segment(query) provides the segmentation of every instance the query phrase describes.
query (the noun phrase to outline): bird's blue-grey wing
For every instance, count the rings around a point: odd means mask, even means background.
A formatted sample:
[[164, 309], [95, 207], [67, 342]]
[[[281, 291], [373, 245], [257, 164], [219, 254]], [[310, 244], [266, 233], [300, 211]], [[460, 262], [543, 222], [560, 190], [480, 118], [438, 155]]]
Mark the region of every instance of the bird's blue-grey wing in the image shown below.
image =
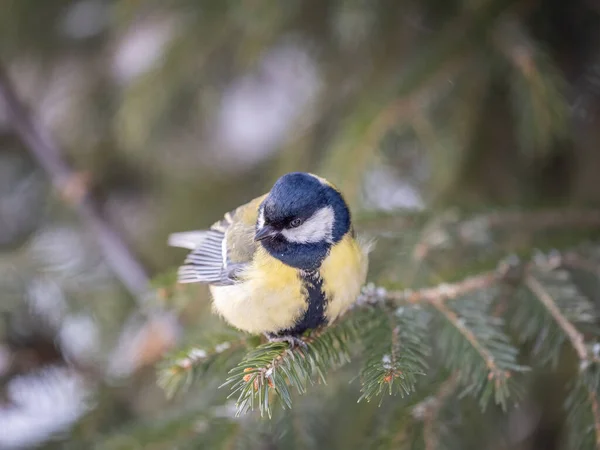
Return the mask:
[[193, 283], [197, 282], [215, 285], [230, 285], [239, 281], [237, 276], [251, 260], [256, 250], [256, 244], [254, 240], [255, 226], [258, 214], [258, 207], [264, 198], [262, 196], [248, 203], [225, 215], [223, 219], [213, 224], [209, 230], [175, 233], [169, 237], [169, 245], [192, 249], [178, 272], [178, 282], [183, 283]]

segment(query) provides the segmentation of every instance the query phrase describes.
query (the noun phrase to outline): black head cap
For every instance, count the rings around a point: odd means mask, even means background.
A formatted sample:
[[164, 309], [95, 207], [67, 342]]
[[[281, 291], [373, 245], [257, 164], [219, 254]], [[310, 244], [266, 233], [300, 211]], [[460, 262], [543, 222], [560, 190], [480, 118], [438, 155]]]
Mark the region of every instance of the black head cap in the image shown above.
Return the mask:
[[295, 219], [307, 220], [320, 210], [329, 207], [333, 212], [333, 226], [331, 230], [331, 238], [329, 242], [300, 243], [287, 241], [284, 236], [273, 232], [273, 239], [264, 240], [263, 244], [270, 253], [287, 264], [306, 269], [310, 266], [318, 265], [327, 254], [331, 245], [339, 241], [350, 230], [350, 215], [349, 210], [344, 200], [338, 191], [320, 179], [308, 173], [294, 172], [282, 176], [274, 185], [269, 194], [261, 206], [265, 224], [273, 230], [283, 230], [290, 227]]

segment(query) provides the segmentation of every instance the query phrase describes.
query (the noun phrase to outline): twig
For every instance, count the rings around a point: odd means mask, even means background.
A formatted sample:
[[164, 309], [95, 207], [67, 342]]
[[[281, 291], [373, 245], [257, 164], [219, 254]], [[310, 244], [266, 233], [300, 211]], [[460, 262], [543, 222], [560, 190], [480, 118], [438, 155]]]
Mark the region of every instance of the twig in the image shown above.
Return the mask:
[[[352, 171], [351, 176], [345, 178], [349, 180], [356, 180], [357, 176], [366, 165], [378, 147], [379, 142], [391, 129], [409, 118], [418, 109], [424, 106], [437, 90], [446, 86], [451, 77], [458, 66], [458, 60], [444, 61], [444, 70], [440, 70], [428, 79], [421, 79], [422, 84], [409, 93], [392, 100], [381, 109], [376, 115], [366, 129], [364, 135], [353, 148], [350, 169]], [[360, 183], [347, 183], [344, 187], [345, 196], [351, 200], [356, 198]]]
[[129, 292], [143, 304], [149, 292], [149, 280], [144, 268], [130, 251], [122, 239], [102, 216], [91, 199], [83, 176], [72, 169], [61, 157], [61, 151], [48, 132], [28, 111], [24, 104], [17, 94], [4, 68], [0, 64], [0, 102], [4, 104], [9, 120], [15, 132], [29, 151], [48, 175], [52, 183], [63, 199], [67, 201], [78, 213], [86, 225], [96, 236], [100, 249], [103, 253], [108, 264]]
[[469, 328], [466, 327], [459, 318], [457, 314], [453, 311], [442, 301], [439, 299], [430, 303], [463, 335], [463, 336], [479, 354], [484, 361], [487, 367], [490, 372], [490, 376], [497, 377], [495, 376], [501, 373], [496, 364], [494, 357], [486, 348], [482, 346], [478, 339]]
[[435, 396], [427, 400], [424, 406], [423, 423], [424, 424], [423, 435], [425, 447], [425, 450], [434, 450], [438, 448], [438, 444], [439, 438], [436, 432], [435, 427], [439, 413], [444, 404], [445, 400], [453, 393], [456, 388], [458, 380], [458, 374], [454, 373], [446, 380], [442, 383]]
[[458, 222], [452, 217], [447, 221], [433, 223], [433, 227], [425, 227], [423, 235], [415, 246], [414, 255], [418, 262], [426, 259], [435, 246], [428, 242], [429, 235], [439, 230], [451, 229], [453, 234], [460, 236], [463, 244], [469, 244], [468, 236], [472, 234], [472, 229], [475, 224], [477, 229], [483, 229], [487, 233], [491, 233], [497, 230], [516, 228], [520, 231], [534, 232], [540, 230], [573, 229], [595, 229], [600, 227], [600, 210], [594, 209], [571, 209], [559, 208], [527, 212], [523, 211], [503, 211], [491, 213], [474, 215]]
[[564, 254], [561, 258], [561, 263], [565, 266], [571, 268], [578, 269], [589, 272], [600, 278], [600, 265], [590, 260], [584, 258], [573, 252]]
[[597, 396], [596, 392], [586, 383], [586, 387], [588, 395], [588, 399], [589, 399], [594, 420], [595, 438], [596, 444], [596, 448], [600, 449], [600, 407]]
[[566, 335], [581, 361], [589, 361], [589, 354], [586, 348], [583, 336], [567, 318], [562, 313], [556, 304], [554, 300], [537, 279], [531, 275], [527, 275], [525, 279], [525, 284], [546, 308]]
[[509, 278], [510, 270], [497, 270], [470, 277], [453, 284], [442, 284], [435, 287], [413, 291], [409, 290], [388, 292], [377, 290], [371, 293], [367, 292], [359, 304], [375, 304], [379, 302], [389, 302], [395, 305], [405, 303], [427, 303], [431, 305], [447, 319], [464, 337], [482, 358], [490, 372], [490, 377], [497, 378], [505, 374], [498, 368], [493, 356], [479, 341], [470, 329], [464, 326], [457, 314], [446, 305], [446, 300], [456, 298], [472, 292], [490, 287]]
[[417, 290], [412, 290], [408, 289], [401, 291], [380, 292], [376, 290], [373, 294], [367, 293], [363, 301], [370, 303], [376, 303], [382, 300], [395, 304], [410, 303], [431, 303], [456, 298], [472, 292], [490, 287], [505, 279], [505, 274], [497, 270], [484, 273], [476, 276], [470, 277], [456, 283], [444, 283], [434, 287]]
[[[562, 313], [551, 296], [537, 279], [530, 275], [525, 277], [525, 284], [546, 308], [566, 335], [582, 363], [587, 363], [591, 358], [595, 363], [600, 362], [597, 357], [590, 355], [586, 348], [583, 336], [567, 318]], [[586, 382], [586, 388], [588, 397], [594, 420], [594, 424], [596, 443], [597, 448], [600, 448], [600, 407], [596, 392]]]
[[221, 343], [214, 346], [208, 350], [197, 348], [191, 349], [185, 356], [174, 361], [168, 370], [174, 374], [178, 374], [182, 372], [188, 371], [212, 358], [225, 352], [233, 352], [241, 348], [246, 347], [247, 343], [246, 336], [232, 341], [224, 341]]

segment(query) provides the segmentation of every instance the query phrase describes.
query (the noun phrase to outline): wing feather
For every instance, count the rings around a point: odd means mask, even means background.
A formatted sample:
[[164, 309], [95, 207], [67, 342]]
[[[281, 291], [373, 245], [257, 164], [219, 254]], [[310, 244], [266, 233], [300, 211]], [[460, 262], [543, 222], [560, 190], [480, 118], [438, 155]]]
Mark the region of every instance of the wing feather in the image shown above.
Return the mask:
[[169, 236], [169, 245], [191, 249], [183, 264], [178, 271], [178, 282], [183, 283], [203, 283], [215, 285], [226, 285], [233, 284], [240, 280], [235, 277], [252, 259], [256, 250], [256, 244], [254, 240], [255, 226], [258, 215], [258, 209], [266, 194], [224, 215], [223, 219], [213, 224], [209, 230], [175, 233]]

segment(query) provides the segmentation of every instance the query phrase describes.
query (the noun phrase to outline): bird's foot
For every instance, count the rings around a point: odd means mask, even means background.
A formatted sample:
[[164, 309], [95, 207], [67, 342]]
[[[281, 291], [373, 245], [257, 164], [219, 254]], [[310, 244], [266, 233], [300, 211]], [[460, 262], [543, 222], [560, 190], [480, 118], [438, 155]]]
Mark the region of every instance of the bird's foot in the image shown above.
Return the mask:
[[269, 342], [287, 342], [291, 349], [298, 347], [307, 348], [307, 343], [300, 338], [295, 336], [289, 335], [280, 336], [267, 333], [265, 334]]

